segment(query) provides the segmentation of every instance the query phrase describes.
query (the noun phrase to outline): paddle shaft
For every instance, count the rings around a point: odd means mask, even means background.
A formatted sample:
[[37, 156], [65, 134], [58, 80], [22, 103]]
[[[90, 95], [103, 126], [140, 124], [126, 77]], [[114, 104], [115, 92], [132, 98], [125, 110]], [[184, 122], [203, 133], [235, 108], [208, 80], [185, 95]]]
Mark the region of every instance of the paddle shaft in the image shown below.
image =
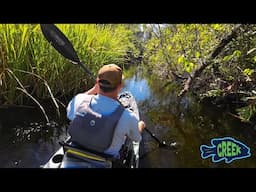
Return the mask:
[[96, 79], [94, 75], [92, 74], [90, 70], [88, 70], [82, 62], [78, 62], [78, 63], [86, 73], [87, 73], [92, 77], [95, 82], [96, 80]]
[[155, 135], [156, 134], [154, 134], [146, 127], [145, 126], [144, 130], [149, 133], [150, 136], [159, 143], [160, 146], [165, 145], [166, 145], [166, 144], [160, 141]]

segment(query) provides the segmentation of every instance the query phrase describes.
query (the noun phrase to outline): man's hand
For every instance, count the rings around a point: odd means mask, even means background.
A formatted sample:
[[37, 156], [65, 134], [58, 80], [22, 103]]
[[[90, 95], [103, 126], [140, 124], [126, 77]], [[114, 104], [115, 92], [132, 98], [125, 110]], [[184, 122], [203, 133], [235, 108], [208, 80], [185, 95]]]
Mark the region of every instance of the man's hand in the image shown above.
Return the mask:
[[143, 121], [139, 121], [138, 124], [138, 128], [141, 133], [146, 126], [145, 122]]
[[85, 92], [86, 94], [91, 95], [95, 95], [99, 93], [99, 86], [97, 82], [94, 86], [95, 87], [93, 87], [89, 90]]

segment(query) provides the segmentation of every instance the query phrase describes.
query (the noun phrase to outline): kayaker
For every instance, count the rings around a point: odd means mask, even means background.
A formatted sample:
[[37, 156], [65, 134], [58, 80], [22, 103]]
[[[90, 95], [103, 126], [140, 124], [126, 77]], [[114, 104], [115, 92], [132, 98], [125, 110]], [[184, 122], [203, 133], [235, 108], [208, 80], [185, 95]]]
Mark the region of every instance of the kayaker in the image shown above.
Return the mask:
[[[120, 150], [125, 141], [125, 138], [128, 137], [132, 140], [137, 142], [141, 141], [141, 133], [145, 127], [145, 123], [139, 120], [133, 112], [123, 107], [118, 107], [121, 105], [118, 100], [118, 94], [122, 87], [122, 70], [117, 64], [108, 64], [101, 67], [98, 73], [95, 85], [90, 89], [84, 93], [80, 93], [73, 97], [73, 98], [69, 103], [67, 109], [67, 116], [71, 121], [70, 133], [72, 141], [76, 142], [77, 138], [79, 144], [86, 145], [85, 148], [89, 146], [95, 150], [99, 151], [104, 148], [109, 141], [111, 141], [110, 145], [103, 152], [118, 158]], [[116, 127], [113, 129], [104, 128], [105, 130], [101, 130], [101, 135], [96, 136], [91, 134], [98, 134], [92, 130], [99, 129], [98, 125], [103, 126], [101, 123], [101, 116], [107, 115], [115, 115], [115, 118], [109, 118], [107, 123], [108, 124]], [[83, 136], [84, 125], [89, 122], [87, 132]], [[119, 117], [116, 124], [110, 121], [114, 121], [119, 112]], [[99, 116], [95, 120], [85, 118], [94, 118], [91, 116]], [[110, 135], [106, 130], [114, 130]], [[88, 114], [94, 114], [89, 117]], [[88, 105], [88, 100], [89, 102], [89, 108]]]

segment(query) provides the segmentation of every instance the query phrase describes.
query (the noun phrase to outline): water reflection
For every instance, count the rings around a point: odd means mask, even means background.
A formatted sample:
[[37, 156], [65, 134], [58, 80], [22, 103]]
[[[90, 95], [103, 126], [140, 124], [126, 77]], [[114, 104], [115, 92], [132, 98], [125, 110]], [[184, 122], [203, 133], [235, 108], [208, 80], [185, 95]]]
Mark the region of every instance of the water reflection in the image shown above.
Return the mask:
[[[167, 87], [163, 86], [165, 82], [160, 81], [147, 74], [143, 74], [137, 71], [134, 76], [125, 82], [126, 89], [132, 92], [137, 100], [142, 119], [146, 121], [148, 129], [156, 135], [160, 140], [168, 143], [177, 142], [178, 150], [170, 151], [158, 147], [157, 143], [147, 133], [143, 132], [143, 148], [142, 152], [143, 158], [140, 163], [141, 167], [158, 168], [169, 168], [176, 167], [187, 168], [194, 167], [199, 168], [218, 167], [222, 168], [229, 167], [256, 167], [256, 161], [253, 157], [256, 143], [255, 141], [256, 135], [255, 131], [249, 126], [228, 115], [225, 109], [206, 103], [201, 103], [197, 101], [192, 97], [188, 95], [180, 100], [176, 96], [179, 89], [174, 83]], [[200, 155], [200, 146], [203, 144], [209, 144], [212, 138], [226, 137], [227, 135], [247, 144], [246, 145], [252, 149], [252, 157], [235, 161], [230, 164], [222, 163], [224, 162], [214, 163], [210, 159], [202, 159]]]
[[[54, 121], [52, 121], [46, 125], [46, 122], [39, 122], [41, 121], [33, 122], [27, 122], [29, 117], [23, 114], [19, 114], [16, 112], [15, 116], [20, 115], [20, 117], [23, 117], [26, 122], [20, 123], [15, 124], [11, 123], [3, 124], [2, 126], [2, 130], [0, 134], [0, 168], [38, 168], [49, 160], [51, 154], [53, 154], [60, 146], [57, 141], [63, 141], [66, 137], [66, 130], [65, 126], [61, 125]], [[40, 117], [41, 113], [38, 113], [39, 118]]]
[[124, 83], [124, 87], [122, 88], [121, 92], [124, 91], [130, 91], [133, 95], [137, 102], [140, 102], [145, 100], [149, 98], [151, 94], [151, 92], [147, 82], [145, 79], [138, 78], [137, 76], [133, 76], [132, 78], [128, 79], [126, 79]]

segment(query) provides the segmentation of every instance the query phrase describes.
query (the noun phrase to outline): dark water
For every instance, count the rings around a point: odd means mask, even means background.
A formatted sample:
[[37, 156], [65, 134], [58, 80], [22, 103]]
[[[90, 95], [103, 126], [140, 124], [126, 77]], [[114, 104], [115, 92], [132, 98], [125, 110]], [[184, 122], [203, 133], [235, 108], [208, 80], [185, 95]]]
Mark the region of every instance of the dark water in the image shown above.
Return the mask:
[[[197, 101], [190, 96], [179, 99], [176, 96], [180, 90], [174, 84], [166, 86], [166, 82], [157, 79], [141, 71], [133, 73], [136, 74], [126, 81], [126, 89], [130, 90], [138, 101], [141, 117], [147, 124], [148, 129], [156, 135], [159, 140], [164, 141], [168, 144], [176, 144], [177, 150], [170, 150], [158, 146], [158, 144], [148, 133], [144, 131], [143, 136], [143, 146], [141, 163], [141, 167], [150, 168], [225, 168], [252, 168], [256, 167], [255, 151], [256, 143], [256, 131], [252, 125], [242, 123], [233, 117], [229, 115], [227, 107], [213, 105], [209, 102], [201, 102]], [[224, 137], [231, 137], [245, 144], [250, 148], [251, 156], [247, 158], [234, 160], [233, 162], [228, 164], [223, 161], [216, 163], [212, 162], [211, 158], [201, 159], [200, 145], [206, 145], [211, 146], [211, 139]]]
[[[140, 116], [146, 123], [148, 129], [156, 135], [156, 137], [168, 144], [172, 143], [178, 148], [174, 150], [169, 150], [163, 147], [159, 147], [157, 142], [146, 132], [143, 133], [143, 138], [141, 150], [140, 168], [187, 168], [194, 167], [198, 168], [211, 167], [239, 167], [252, 168], [256, 167], [255, 149], [256, 145], [256, 136], [255, 131], [251, 125], [243, 124], [238, 121], [231, 116], [222, 108], [206, 103], [200, 103], [191, 97], [186, 97], [180, 100], [176, 97], [178, 89], [173, 85], [165, 86], [165, 82], [157, 79], [140, 70], [133, 69], [126, 74], [126, 78], [123, 90], [131, 91], [137, 101], [140, 111]], [[5, 110], [0, 108], [0, 149], [0, 168], [36, 168], [45, 163], [50, 157], [59, 147], [58, 142], [66, 138], [66, 126], [65, 121], [57, 121], [53, 116], [49, 126], [46, 126], [42, 114], [36, 109], [25, 109]], [[200, 144], [210, 145], [211, 139], [228, 136], [245, 143], [251, 150], [251, 157], [244, 159], [236, 160], [229, 164], [222, 161], [218, 163], [213, 163], [210, 158], [206, 159], [202, 159], [200, 154]], [[63, 118], [65, 120], [65, 113]]]

